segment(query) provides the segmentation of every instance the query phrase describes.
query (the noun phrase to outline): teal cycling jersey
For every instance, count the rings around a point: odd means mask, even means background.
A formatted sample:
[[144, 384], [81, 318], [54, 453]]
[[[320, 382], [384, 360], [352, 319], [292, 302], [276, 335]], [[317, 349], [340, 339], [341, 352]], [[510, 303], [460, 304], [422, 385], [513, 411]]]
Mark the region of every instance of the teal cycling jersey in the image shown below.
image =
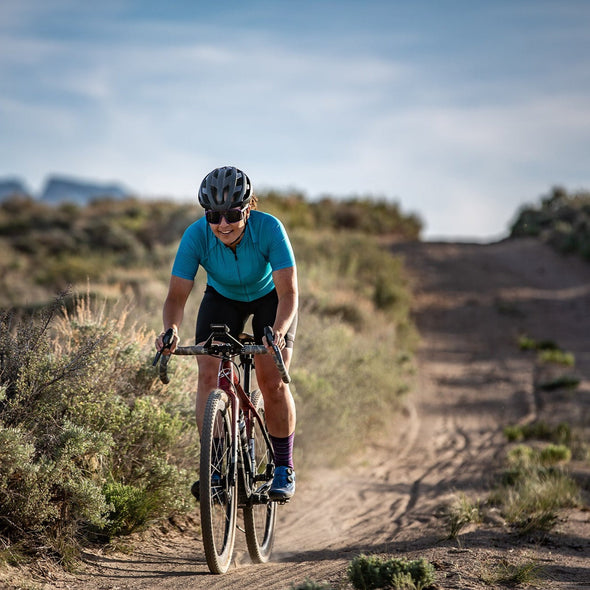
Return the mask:
[[200, 265], [206, 272], [208, 284], [225, 297], [240, 301], [252, 301], [270, 293], [275, 288], [271, 272], [295, 266], [293, 250], [283, 225], [278, 219], [269, 214], [253, 210], [248, 219], [243, 237], [237, 245], [235, 252], [216, 238], [204, 217], [191, 224], [183, 234], [172, 269], [172, 275], [193, 281]]

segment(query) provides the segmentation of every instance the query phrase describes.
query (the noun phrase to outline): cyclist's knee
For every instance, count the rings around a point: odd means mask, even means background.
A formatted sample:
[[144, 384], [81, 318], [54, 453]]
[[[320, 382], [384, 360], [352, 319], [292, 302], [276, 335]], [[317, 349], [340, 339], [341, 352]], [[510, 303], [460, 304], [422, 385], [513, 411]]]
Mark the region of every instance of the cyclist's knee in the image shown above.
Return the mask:
[[218, 361], [215, 359], [211, 359], [208, 357], [198, 357], [199, 364], [198, 381], [198, 389], [201, 391], [206, 391], [208, 393], [217, 386], [218, 366]]
[[259, 387], [264, 394], [267, 393], [277, 392], [281, 388], [282, 382], [280, 375], [274, 365], [269, 365], [267, 361], [262, 367], [262, 363], [259, 363], [256, 368], [256, 376]]
[[266, 402], [280, 401], [283, 400], [290, 395], [290, 391], [287, 385], [285, 384], [279, 379], [270, 378], [269, 380], [262, 380], [258, 379], [258, 384], [262, 394]]
[[217, 373], [206, 373], [200, 372], [198, 378], [198, 390], [201, 391], [207, 392], [207, 395], [213, 389], [217, 387]]

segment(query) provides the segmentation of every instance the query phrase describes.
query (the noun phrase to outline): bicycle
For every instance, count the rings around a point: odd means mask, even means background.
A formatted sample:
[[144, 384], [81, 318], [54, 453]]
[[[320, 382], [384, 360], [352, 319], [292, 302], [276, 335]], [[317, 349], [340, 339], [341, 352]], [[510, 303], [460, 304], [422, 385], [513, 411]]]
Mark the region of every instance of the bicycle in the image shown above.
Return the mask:
[[[212, 323], [210, 336], [204, 344], [176, 348], [174, 355], [209, 355], [219, 358], [218, 385], [208, 396], [201, 437], [199, 495], [202, 533], [207, 564], [212, 573], [221, 574], [228, 570], [233, 554], [237, 524], [237, 510], [242, 508], [247, 548], [253, 563], [264, 563], [269, 560], [274, 541], [277, 501], [271, 501], [268, 495], [274, 472], [274, 454], [266, 426], [263, 399], [260, 390], [251, 390], [255, 354], [267, 354], [268, 350], [265, 346], [254, 344], [253, 337], [243, 334], [238, 340], [230, 334], [227, 325]], [[170, 355], [163, 355], [159, 350], [152, 364], [160, 363], [160, 378], [164, 384], [169, 382], [167, 370]], [[273, 357], [284, 382], [289, 383], [290, 379], [278, 347], [272, 345]], [[164, 348], [170, 346], [173, 330], [168, 330], [164, 337]], [[267, 342], [273, 342], [274, 336], [271, 327], [265, 327]], [[233, 360], [239, 356], [240, 366]]]

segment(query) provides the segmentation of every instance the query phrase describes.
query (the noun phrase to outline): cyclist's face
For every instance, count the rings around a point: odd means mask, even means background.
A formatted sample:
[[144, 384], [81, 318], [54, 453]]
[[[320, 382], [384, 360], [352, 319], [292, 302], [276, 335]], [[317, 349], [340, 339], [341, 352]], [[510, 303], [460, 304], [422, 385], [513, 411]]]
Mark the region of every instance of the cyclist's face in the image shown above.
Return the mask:
[[234, 243], [243, 233], [250, 211], [249, 206], [244, 212], [241, 220], [233, 223], [228, 222], [225, 216], [222, 216], [219, 224], [208, 223], [215, 236], [223, 243], [228, 246]]

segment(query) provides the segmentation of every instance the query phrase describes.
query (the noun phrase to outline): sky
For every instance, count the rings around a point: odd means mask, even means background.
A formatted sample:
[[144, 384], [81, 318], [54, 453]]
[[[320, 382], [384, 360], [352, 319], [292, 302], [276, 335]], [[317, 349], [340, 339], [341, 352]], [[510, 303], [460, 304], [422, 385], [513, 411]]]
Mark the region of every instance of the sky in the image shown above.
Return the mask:
[[33, 192], [40, 192], [48, 176], [56, 174], [98, 182], [119, 182], [141, 197], [194, 198], [201, 180], [212, 168], [231, 164], [247, 172], [256, 190], [296, 190], [312, 200], [323, 196], [384, 198], [398, 202], [404, 212], [418, 214], [424, 222], [423, 238], [491, 241], [504, 237], [520, 206], [537, 203], [557, 185], [572, 191], [590, 190], [590, 2], [583, 0], [252, 0], [200, 1], [101, 0], [100, 4], [74, 0], [0, 0], [0, 178], [21, 178]]

